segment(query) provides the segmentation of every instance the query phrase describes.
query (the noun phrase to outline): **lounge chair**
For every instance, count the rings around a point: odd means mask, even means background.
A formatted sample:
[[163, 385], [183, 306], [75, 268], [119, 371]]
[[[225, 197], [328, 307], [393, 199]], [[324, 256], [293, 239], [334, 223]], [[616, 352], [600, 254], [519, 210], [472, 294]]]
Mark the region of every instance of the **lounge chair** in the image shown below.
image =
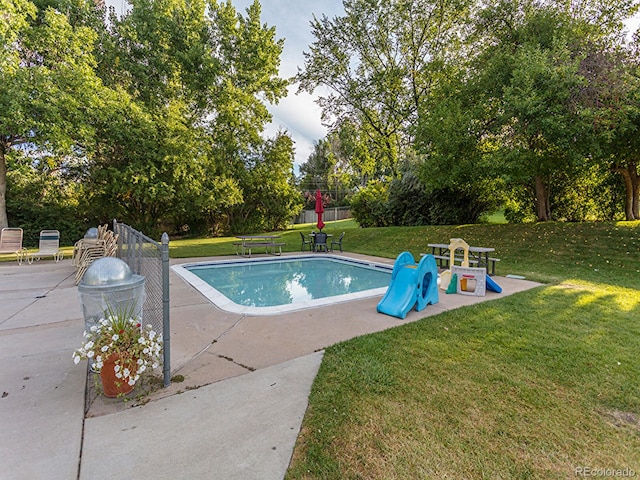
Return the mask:
[[313, 246], [314, 252], [316, 252], [321, 251], [328, 252], [327, 239], [327, 234], [323, 232], [319, 232], [315, 234]]
[[309, 251], [313, 250], [312, 249], [313, 241], [305, 236], [302, 232], [299, 232], [301, 237], [302, 244], [301, 245], [301, 251], [303, 251], [307, 250], [306, 246], [309, 245]]
[[16, 254], [18, 263], [21, 264], [27, 251], [22, 245], [23, 237], [23, 230], [20, 228], [3, 228], [0, 233], [0, 254]]
[[38, 261], [43, 257], [52, 256], [56, 263], [57, 262], [63, 259], [63, 253], [59, 246], [60, 234], [58, 230], [44, 230], [40, 231], [39, 248], [36, 252], [27, 253], [27, 259], [29, 264], [32, 264], [34, 259]]
[[337, 240], [331, 240], [330, 250], [333, 251], [335, 245], [339, 246], [339, 249], [341, 253], [342, 251], [342, 241], [345, 234], [345, 232], [342, 232], [340, 236]]

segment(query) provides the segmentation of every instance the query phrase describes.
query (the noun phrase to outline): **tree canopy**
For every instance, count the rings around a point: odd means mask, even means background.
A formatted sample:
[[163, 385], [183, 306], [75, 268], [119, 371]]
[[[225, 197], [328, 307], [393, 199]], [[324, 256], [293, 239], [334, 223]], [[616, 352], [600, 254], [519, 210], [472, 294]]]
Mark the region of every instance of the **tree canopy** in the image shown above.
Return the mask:
[[[326, 119], [332, 119], [330, 136], [347, 123], [355, 128], [351, 138], [367, 138], [363, 144], [375, 167], [365, 181], [380, 180], [390, 188], [389, 199], [395, 199], [419, 178], [424, 199], [440, 190], [492, 209], [500, 202], [513, 212], [512, 219], [532, 218], [542, 221], [558, 218], [575, 219], [612, 217], [623, 209], [626, 219], [638, 218], [637, 92], [638, 70], [637, 43], [628, 42], [623, 23], [638, 11], [638, 0], [562, 2], [554, 0], [533, 0], [441, 3], [422, 0], [345, 1], [344, 17], [315, 19], [311, 24], [316, 39], [306, 54], [305, 69], [300, 73], [301, 88], [311, 92], [322, 85], [331, 91], [319, 101]], [[406, 201], [388, 201], [388, 208], [394, 213]], [[357, 155], [352, 155], [350, 168], [358, 164]], [[625, 190], [621, 210], [618, 191]], [[401, 218], [422, 218], [426, 215], [405, 215]], [[492, 200], [477, 202], [471, 198]]]
[[[6, 184], [28, 188], [8, 171], [8, 156], [21, 157], [15, 147], [26, 144], [33, 165], [47, 160], [60, 166], [60, 188], [74, 186], [83, 200], [85, 220], [102, 221], [115, 217], [153, 234], [162, 228], [173, 232], [191, 230], [218, 232], [229, 228], [239, 230], [253, 227], [235, 221], [234, 208], [245, 208], [264, 217], [257, 225], [283, 226], [282, 218], [294, 215], [300, 207], [300, 197], [293, 189], [293, 144], [285, 131], [272, 140], [261, 137], [265, 126], [271, 119], [265, 102], [276, 103], [286, 94], [289, 80], [277, 76], [284, 41], [276, 38], [275, 28], [260, 23], [261, 7], [257, 0], [241, 15], [230, 2], [171, 0], [131, 0], [128, 11], [120, 16], [89, 0], [58, 0], [45, 7], [23, 0], [2, 0], [7, 6], [10, 22], [0, 30], [2, 72], [0, 130], [3, 134], [0, 149], [0, 226], [8, 225], [4, 205]], [[256, 183], [267, 189], [276, 210], [259, 209], [254, 192]], [[279, 163], [267, 170], [263, 164]]]

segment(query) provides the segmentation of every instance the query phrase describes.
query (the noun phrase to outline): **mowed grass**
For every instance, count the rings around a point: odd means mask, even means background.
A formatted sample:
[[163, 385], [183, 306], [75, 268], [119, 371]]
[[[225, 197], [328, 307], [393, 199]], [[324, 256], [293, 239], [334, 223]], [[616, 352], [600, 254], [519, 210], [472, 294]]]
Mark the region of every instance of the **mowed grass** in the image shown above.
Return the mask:
[[640, 346], [640, 297], [635, 289], [591, 284], [542, 287], [499, 300], [456, 310], [383, 332], [357, 338], [328, 349], [310, 395], [309, 405], [287, 478], [321, 479], [498, 478], [573, 478], [579, 466], [640, 469], [640, 362], [637, 357]]
[[[324, 230], [336, 235], [345, 230], [344, 250], [391, 258], [406, 250], [417, 256], [428, 251], [427, 243], [447, 243], [450, 238], [463, 237], [469, 244], [495, 247], [498, 275], [517, 274], [547, 284], [526, 292], [445, 313], [379, 333], [359, 337], [328, 348], [309, 399], [309, 405], [287, 475], [287, 479], [477, 479], [521, 479], [576, 478], [588, 468], [601, 477], [640, 471], [640, 222], [564, 223], [406, 227], [360, 229], [351, 221], [331, 222]], [[177, 258], [234, 254], [233, 238], [179, 240], [170, 242], [171, 256]], [[308, 233], [314, 225], [304, 225], [279, 233], [287, 244], [284, 251], [300, 251], [300, 231]]]
[[[345, 230], [344, 250], [394, 259], [402, 250], [418, 255], [429, 252], [427, 243], [448, 243], [450, 238], [463, 237], [469, 244], [494, 247], [498, 274], [518, 274], [546, 284], [526, 292], [445, 313], [379, 333], [359, 337], [327, 349], [309, 399], [309, 405], [287, 475], [287, 479], [477, 479], [521, 479], [577, 478], [581, 472], [640, 473], [640, 222], [604, 222], [401, 227], [361, 229], [351, 221], [330, 223], [325, 230], [336, 235]], [[172, 256], [228, 254], [234, 252], [231, 239], [173, 241]], [[305, 225], [280, 233], [288, 251], [300, 250], [299, 232], [309, 232], [314, 225]]]
[[[417, 259], [421, 253], [429, 253], [428, 243], [449, 243], [449, 239], [459, 237], [464, 239], [471, 245], [492, 247], [496, 250], [494, 256], [500, 259], [497, 268], [498, 275], [515, 274], [546, 283], [555, 283], [568, 279], [578, 279], [590, 282], [640, 286], [640, 222], [595, 222], [573, 223], [551, 222], [535, 224], [481, 224], [454, 226], [359, 228], [352, 220], [329, 223], [324, 231], [337, 237], [342, 231], [346, 232], [342, 247], [347, 251], [389, 258], [394, 258], [403, 251], [410, 251]], [[170, 255], [174, 258], [183, 258], [235, 254], [234, 237], [174, 240], [170, 244]], [[283, 232], [270, 232], [281, 236], [281, 241], [286, 243], [282, 251], [300, 251], [300, 232], [307, 234], [316, 226], [312, 224], [298, 226]]]

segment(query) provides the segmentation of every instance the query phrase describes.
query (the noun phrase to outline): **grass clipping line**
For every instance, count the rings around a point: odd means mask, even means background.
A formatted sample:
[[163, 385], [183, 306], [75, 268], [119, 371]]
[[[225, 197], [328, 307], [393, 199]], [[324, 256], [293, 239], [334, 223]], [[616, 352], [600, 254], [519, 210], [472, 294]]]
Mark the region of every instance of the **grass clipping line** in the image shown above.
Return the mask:
[[639, 418], [640, 350], [640, 294], [630, 289], [585, 283], [581, 285], [543, 287], [495, 301], [459, 309], [386, 331], [354, 339], [328, 349], [310, 397], [310, 406], [287, 478], [566, 478], [574, 476], [578, 466], [640, 470], [640, 434], [634, 419]]

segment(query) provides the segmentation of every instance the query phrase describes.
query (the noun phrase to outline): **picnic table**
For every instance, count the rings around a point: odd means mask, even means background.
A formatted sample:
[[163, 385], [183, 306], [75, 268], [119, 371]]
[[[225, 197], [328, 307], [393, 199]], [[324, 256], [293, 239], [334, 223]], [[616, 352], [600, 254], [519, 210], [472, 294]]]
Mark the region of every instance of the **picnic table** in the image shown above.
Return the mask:
[[[469, 246], [469, 262], [470, 266], [484, 267], [491, 276], [495, 275], [495, 264], [500, 260], [497, 258], [493, 258], [489, 256], [490, 253], [495, 251], [495, 249], [490, 247], [485, 247]], [[449, 244], [427, 244], [432, 250], [432, 254], [437, 260], [440, 268], [449, 268], [451, 252], [449, 250]], [[462, 261], [462, 256], [457, 256], [454, 258], [458, 261]]]
[[[243, 235], [241, 236], [236, 236], [240, 241], [233, 243], [236, 248], [236, 254], [248, 257], [251, 257], [252, 249], [259, 248], [265, 248], [265, 253], [269, 254], [270, 253], [274, 255], [281, 255], [281, 247], [287, 244], [285, 243], [274, 241], [281, 237], [278, 235]], [[276, 254], [276, 247], [278, 251]]]

